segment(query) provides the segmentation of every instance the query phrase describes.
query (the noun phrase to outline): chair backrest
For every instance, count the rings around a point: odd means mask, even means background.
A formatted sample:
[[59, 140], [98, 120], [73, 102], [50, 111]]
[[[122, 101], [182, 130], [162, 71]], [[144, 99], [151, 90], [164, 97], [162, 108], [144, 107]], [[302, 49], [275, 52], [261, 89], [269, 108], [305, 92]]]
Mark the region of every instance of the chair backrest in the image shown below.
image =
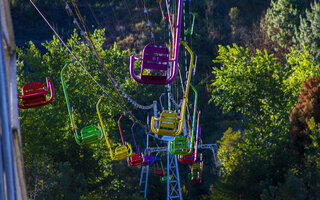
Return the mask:
[[22, 95], [27, 95], [40, 93], [44, 93], [46, 92], [44, 84], [40, 82], [30, 82], [32, 83], [25, 84], [22, 89]]
[[[185, 163], [193, 163], [194, 161], [194, 157], [195, 155], [192, 151], [192, 153], [185, 155], [179, 155], [178, 158], [179, 161]], [[183, 149], [184, 153], [185, 152], [189, 151], [189, 149]]]
[[117, 161], [125, 159], [129, 156], [129, 152], [128, 152], [129, 150], [126, 145], [122, 145], [118, 146], [115, 148], [114, 153], [110, 153], [112, 160], [117, 160]]
[[129, 165], [131, 166], [135, 166], [143, 164], [142, 163], [142, 156], [141, 158], [140, 154], [133, 154], [132, 156], [128, 157], [128, 161], [127, 159]]
[[178, 120], [178, 115], [173, 111], [167, 110], [163, 110], [160, 116], [159, 128], [161, 129], [165, 128], [166, 129], [172, 129], [174, 132], [177, 128]]
[[121, 145], [115, 148], [115, 153], [118, 154], [127, 153], [128, 151], [127, 147], [125, 145]]
[[170, 54], [168, 49], [165, 45], [161, 44], [157, 44], [151, 43], [147, 45], [144, 48], [142, 56], [142, 72], [143, 70], [143, 69], [162, 70], [167, 70], [168, 68], [169, 56]]
[[164, 176], [163, 170], [161, 169], [156, 169], [155, 172], [156, 177], [157, 176], [162, 176], [160, 177]]
[[174, 141], [174, 148], [179, 148], [179, 149], [183, 148], [185, 148], [183, 149], [188, 148], [188, 141], [186, 137], [182, 136], [177, 136], [175, 137], [173, 143]]
[[143, 160], [142, 165], [149, 165], [153, 164], [155, 160], [153, 155], [149, 154], [151, 155], [143, 155]]
[[100, 141], [102, 137], [101, 136], [101, 131], [96, 128], [95, 126], [91, 125], [90, 125], [83, 128], [82, 127], [81, 134], [80, 138], [82, 142], [82, 143], [87, 144], [91, 144], [96, 143]]

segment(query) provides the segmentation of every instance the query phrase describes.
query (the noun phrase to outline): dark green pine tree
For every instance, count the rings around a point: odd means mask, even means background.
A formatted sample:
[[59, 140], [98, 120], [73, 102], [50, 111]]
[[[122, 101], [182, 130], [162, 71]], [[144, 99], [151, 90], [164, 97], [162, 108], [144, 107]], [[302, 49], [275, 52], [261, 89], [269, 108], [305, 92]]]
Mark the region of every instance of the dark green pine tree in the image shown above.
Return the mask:
[[306, 5], [306, 1], [296, 0], [282, 0], [274, 1], [271, 2], [271, 7], [267, 9], [266, 13], [265, 18], [266, 19], [264, 24], [262, 24], [262, 28], [266, 31], [269, 37], [274, 41], [278, 43], [281, 47], [286, 49], [293, 45], [295, 42], [294, 38], [296, 29], [299, 28], [300, 22], [300, 16], [304, 16]]
[[320, 34], [319, 36], [320, 28], [320, 4], [319, 2], [315, 2], [315, 3], [311, 5], [311, 10], [306, 10], [306, 17], [304, 18], [300, 17], [300, 26], [298, 30], [296, 31], [297, 47], [300, 49], [304, 49], [303, 45], [305, 45], [306, 49], [308, 50], [310, 54], [310, 58], [317, 64], [319, 63], [320, 59]]

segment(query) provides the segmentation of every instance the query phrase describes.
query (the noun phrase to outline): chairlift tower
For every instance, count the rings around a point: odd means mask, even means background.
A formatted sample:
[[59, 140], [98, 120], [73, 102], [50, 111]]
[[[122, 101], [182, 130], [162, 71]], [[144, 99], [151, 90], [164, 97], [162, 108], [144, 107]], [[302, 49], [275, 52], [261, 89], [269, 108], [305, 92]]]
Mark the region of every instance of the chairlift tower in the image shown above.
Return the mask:
[[173, 155], [169, 153], [169, 141], [168, 143], [167, 162], [167, 200], [176, 199], [182, 200], [183, 199], [182, 196], [180, 184], [180, 179], [178, 166], [177, 155]]
[[[167, 147], [151, 147], [150, 149], [152, 153], [155, 152], [167, 152], [167, 200], [176, 199], [183, 200], [182, 195], [180, 183], [180, 178], [179, 173], [177, 156], [169, 153], [169, 141]], [[142, 190], [140, 192], [146, 199], [147, 195], [148, 177], [149, 170], [149, 166], [142, 166], [141, 171], [139, 186]], [[164, 136], [162, 139], [166, 141], [171, 139], [173, 137], [168, 137]]]

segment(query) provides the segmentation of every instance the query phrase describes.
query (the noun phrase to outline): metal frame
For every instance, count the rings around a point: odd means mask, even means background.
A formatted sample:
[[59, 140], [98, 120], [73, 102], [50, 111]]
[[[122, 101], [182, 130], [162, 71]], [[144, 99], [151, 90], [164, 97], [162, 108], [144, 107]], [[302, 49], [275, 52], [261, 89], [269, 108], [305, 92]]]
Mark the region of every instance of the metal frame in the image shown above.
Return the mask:
[[[169, 153], [167, 153], [167, 200], [175, 199], [179, 199], [181, 200], [183, 199], [182, 196], [180, 184], [180, 179], [178, 166], [177, 155], [172, 155]], [[168, 152], [169, 150], [169, 144], [168, 146]]]
[[0, 170], [0, 199], [13, 200], [22, 200], [27, 199], [26, 184], [25, 182], [24, 171], [22, 149], [20, 128], [18, 116], [18, 109], [16, 71], [16, 49], [9, 3], [8, 0], [0, 0], [0, 91], [1, 95], [0, 100]]
[[219, 165], [217, 161], [217, 154], [218, 148], [217, 144], [202, 144], [202, 146], [198, 148], [203, 149], [207, 149], [211, 150], [213, 154], [214, 164], [217, 169], [219, 169], [220, 166]]

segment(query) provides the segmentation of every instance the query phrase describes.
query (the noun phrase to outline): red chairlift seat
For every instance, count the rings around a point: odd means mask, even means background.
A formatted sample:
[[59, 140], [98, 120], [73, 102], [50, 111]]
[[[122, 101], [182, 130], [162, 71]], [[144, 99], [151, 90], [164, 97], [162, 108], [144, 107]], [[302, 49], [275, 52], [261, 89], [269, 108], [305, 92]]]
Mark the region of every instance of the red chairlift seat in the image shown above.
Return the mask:
[[155, 162], [153, 166], [154, 171], [154, 175], [160, 177], [166, 176], [165, 175], [165, 171], [162, 163], [161, 156], [162, 155], [156, 155], [155, 158]]
[[164, 175], [164, 173], [162, 169], [161, 168], [159, 169], [154, 169], [154, 175], [159, 177], [163, 177]]
[[131, 156], [127, 158], [128, 165], [131, 166], [138, 166], [142, 164], [143, 160], [141, 156], [139, 156], [141, 155], [136, 153]]
[[[26, 84], [22, 87], [22, 95], [18, 93], [18, 99], [21, 99], [22, 104], [18, 104], [18, 107], [24, 109], [42, 106], [48, 104], [52, 102], [54, 97], [54, 91], [53, 82], [49, 80], [51, 79], [48, 76], [46, 79], [47, 86], [48, 88], [46, 90], [44, 84], [40, 82], [33, 82]], [[49, 91], [50, 89], [51, 96], [49, 100], [46, 100], [46, 95]]]
[[129, 157], [127, 157], [127, 162], [129, 166], [137, 166], [142, 164], [143, 160], [143, 159], [140, 154], [139, 151], [135, 138], [134, 134], [134, 130], [133, 130], [135, 123], [136, 125], [136, 120], [131, 127], [132, 137], [133, 135], [134, 143], [136, 148], [136, 152], [138, 153], [135, 153]]
[[[183, 155], [179, 155], [178, 157], [178, 161], [182, 163], [189, 164], [191, 164], [195, 162], [196, 161], [194, 152], [189, 153], [191, 154]], [[190, 150], [188, 149], [183, 149], [183, 151], [187, 152]]]

